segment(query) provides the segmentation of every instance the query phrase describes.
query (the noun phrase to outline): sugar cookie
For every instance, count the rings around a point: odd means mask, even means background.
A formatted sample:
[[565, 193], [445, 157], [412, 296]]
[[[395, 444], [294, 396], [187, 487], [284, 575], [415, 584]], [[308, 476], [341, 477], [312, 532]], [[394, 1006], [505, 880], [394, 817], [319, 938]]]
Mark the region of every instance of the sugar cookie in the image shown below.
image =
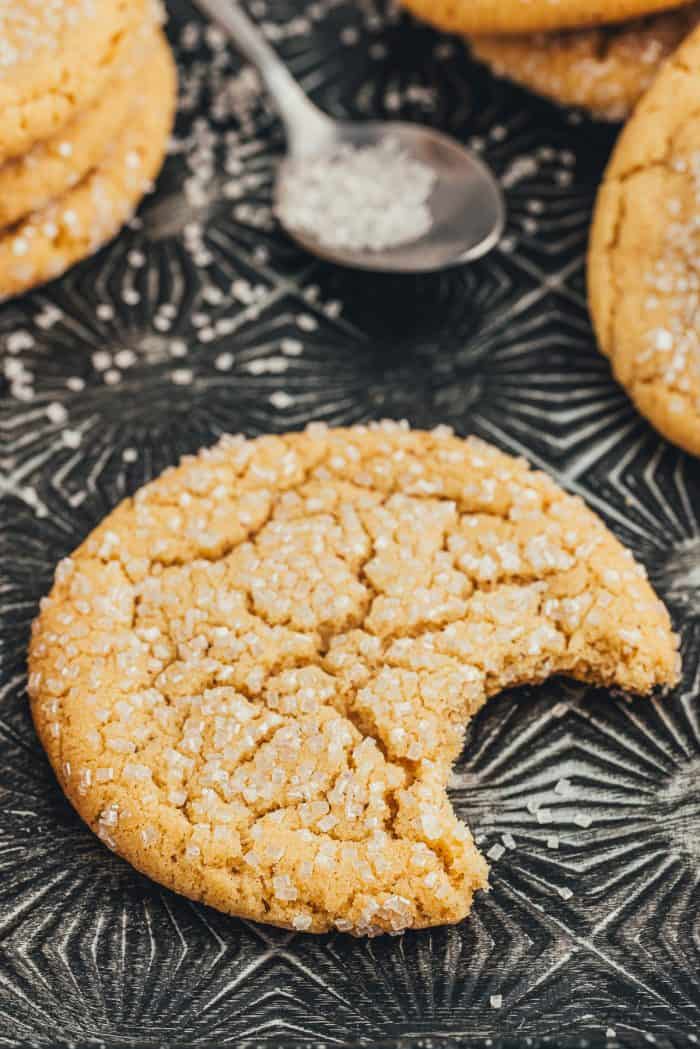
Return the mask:
[[150, 187], [162, 164], [171, 127], [175, 102], [176, 82], [174, 64], [165, 38], [161, 35], [140, 80], [140, 93], [126, 125], [97, 166], [79, 183], [45, 208], [34, 213], [7, 231], [0, 233], [0, 298], [7, 298], [53, 278], [64, 272], [69, 266], [91, 254], [113, 237], [128, 219]]
[[136, 106], [143, 89], [143, 73], [146, 61], [152, 62], [154, 49], [161, 43], [160, 34], [156, 35], [152, 20], [147, 20], [133, 35], [132, 45], [119, 64], [114, 77], [97, 100], [82, 110], [52, 137], [35, 145], [28, 153], [0, 165], [0, 229], [13, 224], [32, 212], [40, 209], [75, 185], [104, 157], [115, 138], [119, 135], [130, 113]]
[[32, 633], [29, 688], [35, 724], [62, 786], [79, 813], [106, 843], [159, 883], [232, 914], [304, 931], [344, 930], [364, 934], [459, 921], [469, 912], [474, 891], [486, 885], [487, 867], [465, 825], [456, 818], [445, 791], [450, 769], [462, 746], [465, 724], [489, 696], [510, 685], [540, 682], [556, 672], [641, 693], [676, 682], [679, 657], [667, 614], [632, 557], [579, 499], [566, 495], [547, 477], [480, 441], [386, 423], [342, 431], [311, 427], [304, 433], [247, 440], [233, 437], [183, 462], [121, 504], [59, 569]]
[[445, 31], [466, 34], [505, 34], [587, 27], [624, 21], [628, 19], [681, 6], [689, 0], [401, 0], [404, 6], [420, 18]]
[[499, 75], [510, 79], [538, 94], [565, 105], [585, 108], [601, 120], [619, 121], [625, 119], [652, 82], [664, 60], [674, 51], [699, 21], [700, 6], [696, 3], [690, 6], [617, 25], [584, 30], [516, 36], [473, 37], [468, 40], [472, 53]]
[[0, 10], [0, 161], [24, 154], [38, 142], [54, 135], [84, 107], [89, 105], [102, 94], [131, 43], [131, 34], [147, 15], [151, 0], [7, 0]]
[[589, 301], [600, 348], [610, 358], [614, 374], [640, 410], [665, 437], [696, 455], [700, 455], [700, 325], [697, 317], [700, 274], [700, 32], [698, 28], [667, 63], [621, 134], [596, 202], [588, 262]]

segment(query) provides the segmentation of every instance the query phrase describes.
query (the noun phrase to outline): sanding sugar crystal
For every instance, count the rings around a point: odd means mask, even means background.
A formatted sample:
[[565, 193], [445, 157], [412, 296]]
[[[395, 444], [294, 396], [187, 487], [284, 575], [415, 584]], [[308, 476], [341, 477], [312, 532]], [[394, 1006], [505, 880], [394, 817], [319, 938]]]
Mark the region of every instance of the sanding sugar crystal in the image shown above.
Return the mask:
[[430, 230], [433, 222], [428, 200], [436, 183], [436, 174], [430, 167], [411, 157], [395, 139], [388, 138], [377, 144], [360, 148], [345, 146], [322, 156], [290, 163], [283, 178], [277, 208], [279, 219], [290, 229], [313, 237], [325, 246], [338, 249], [379, 251], [417, 240]]

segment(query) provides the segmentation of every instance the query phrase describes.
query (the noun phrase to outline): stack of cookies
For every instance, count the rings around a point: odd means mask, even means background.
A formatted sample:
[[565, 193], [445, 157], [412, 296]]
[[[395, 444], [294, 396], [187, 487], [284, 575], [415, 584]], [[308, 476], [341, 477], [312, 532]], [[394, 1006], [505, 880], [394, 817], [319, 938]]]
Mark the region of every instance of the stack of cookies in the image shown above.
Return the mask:
[[108, 241], [129, 218], [162, 166], [173, 117], [176, 93], [176, 76], [172, 56], [160, 26], [162, 20], [152, 0], [14, 0], [0, 9], [0, 298], [6, 298], [55, 277]]

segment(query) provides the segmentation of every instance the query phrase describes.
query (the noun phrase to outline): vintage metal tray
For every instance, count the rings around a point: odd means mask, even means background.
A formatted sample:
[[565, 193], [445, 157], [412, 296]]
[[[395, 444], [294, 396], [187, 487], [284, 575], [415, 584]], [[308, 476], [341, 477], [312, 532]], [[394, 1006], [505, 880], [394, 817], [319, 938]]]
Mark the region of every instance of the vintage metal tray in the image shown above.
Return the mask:
[[[108, 248], [51, 286], [1, 307], [0, 587], [0, 1045], [73, 1047], [364, 1046], [442, 1047], [700, 1045], [700, 467], [661, 440], [636, 414], [595, 347], [586, 312], [584, 258], [592, 201], [615, 131], [554, 108], [492, 79], [470, 63], [462, 47], [382, 7], [339, 0], [252, 0], [251, 9], [314, 97], [336, 115], [400, 115], [433, 123], [481, 148], [508, 188], [509, 227], [500, 249], [477, 265], [440, 276], [394, 279], [345, 272], [311, 261], [277, 231], [269, 210], [272, 167], [282, 148], [281, 128], [265, 105], [255, 79], [183, 3], [172, 4], [169, 30], [181, 65], [181, 104], [172, 156], [141, 217]], [[317, 938], [252, 926], [180, 899], [136, 875], [86, 830], [62, 797], [33, 734], [25, 697], [25, 652], [29, 626], [56, 564], [118, 500], [179, 457], [228, 431], [286, 430], [319, 418], [338, 425], [380, 416], [405, 417], [418, 426], [446, 422], [528, 457], [590, 503], [644, 562], [683, 634], [684, 680], [672, 699], [638, 703], [563, 681], [499, 698], [476, 720], [455, 778], [454, 800], [493, 860], [492, 887], [462, 926], [364, 942], [333, 934]]]

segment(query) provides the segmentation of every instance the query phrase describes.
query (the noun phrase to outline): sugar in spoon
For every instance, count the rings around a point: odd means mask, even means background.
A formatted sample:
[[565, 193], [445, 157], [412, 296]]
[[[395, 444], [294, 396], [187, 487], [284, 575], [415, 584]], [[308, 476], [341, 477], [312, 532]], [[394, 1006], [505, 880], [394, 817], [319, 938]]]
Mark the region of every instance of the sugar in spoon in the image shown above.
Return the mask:
[[[435, 271], [480, 258], [495, 246], [504, 228], [505, 210], [499, 183], [481, 160], [451, 137], [419, 124], [390, 121], [348, 121], [332, 119], [312, 103], [236, 0], [196, 0], [198, 6], [222, 28], [236, 47], [257, 69], [286, 128], [288, 151], [278, 171], [275, 193], [278, 216], [289, 234], [309, 252], [337, 264], [359, 269], [399, 273]], [[360, 247], [330, 241], [284, 218], [290, 210], [282, 206], [302, 165], [320, 164], [327, 158], [372, 151], [379, 145], [417, 163], [421, 174], [433, 174], [428, 204], [430, 219], [424, 232], [414, 239], [388, 247]]]

